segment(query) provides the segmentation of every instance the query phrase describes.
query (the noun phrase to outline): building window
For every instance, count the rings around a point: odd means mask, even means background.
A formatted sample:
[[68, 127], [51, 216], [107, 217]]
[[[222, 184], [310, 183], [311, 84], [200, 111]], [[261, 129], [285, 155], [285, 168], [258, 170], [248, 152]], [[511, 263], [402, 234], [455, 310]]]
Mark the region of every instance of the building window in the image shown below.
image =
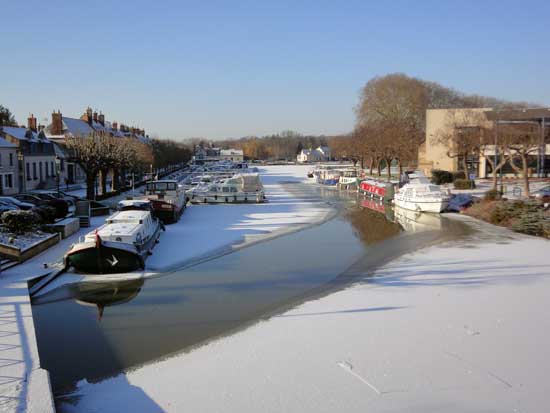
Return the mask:
[[2, 161], [1, 152], [0, 155], [0, 167], [2, 165]]
[[13, 153], [10, 153], [9, 156], [9, 166], [13, 166]]
[[39, 171], [40, 181], [44, 180], [43, 179], [43, 165], [41, 160], [39, 163]]
[[37, 178], [37, 167], [36, 162], [33, 162], [33, 179], [36, 180]]
[[31, 180], [30, 167], [30, 165], [27, 161], [26, 166], [26, 178], [27, 180]]
[[49, 175], [48, 162], [45, 162], [45, 174], [46, 178], [50, 176]]
[[4, 187], [9, 189], [13, 188], [13, 174], [8, 174], [4, 175]]
[[56, 170], [54, 168], [54, 162], [50, 162], [50, 166], [51, 174], [52, 178], [54, 176], [56, 176]]

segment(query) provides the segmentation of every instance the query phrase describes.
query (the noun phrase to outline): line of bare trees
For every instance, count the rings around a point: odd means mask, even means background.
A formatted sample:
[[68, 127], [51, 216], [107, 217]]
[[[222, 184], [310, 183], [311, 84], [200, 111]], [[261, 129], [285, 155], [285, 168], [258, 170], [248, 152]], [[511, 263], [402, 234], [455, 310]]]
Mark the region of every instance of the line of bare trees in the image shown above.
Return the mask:
[[[371, 79], [361, 90], [360, 101], [356, 108], [357, 121], [353, 132], [347, 136], [337, 137], [328, 140], [333, 153], [361, 163], [362, 168], [369, 168], [371, 175], [375, 170], [379, 176], [385, 167], [389, 179], [391, 172], [391, 165], [396, 165], [401, 175], [404, 167], [417, 167], [419, 147], [425, 142], [426, 132], [426, 109], [459, 108], [464, 109], [490, 107], [498, 109], [529, 107], [527, 103], [512, 103], [493, 98], [474, 95], [467, 95], [435, 83], [397, 73]], [[532, 150], [528, 144], [532, 139], [532, 131], [527, 131], [523, 128], [521, 133], [514, 129], [518, 126], [509, 125], [498, 130], [503, 155], [492, 168], [495, 173], [502, 167], [502, 163], [511, 162], [513, 169], [524, 170], [527, 157]], [[471, 122], [461, 122], [462, 128], [452, 128], [460, 134], [460, 139], [455, 140], [448, 155], [461, 157], [465, 167], [467, 157], [463, 155], [490, 150], [480, 139], [480, 132], [470, 125], [485, 125], [474, 118], [481, 115], [473, 110]], [[447, 136], [439, 138], [444, 140], [452, 138]], [[519, 146], [512, 142], [523, 142]], [[477, 138], [477, 146], [472, 145]], [[484, 131], [484, 136], [488, 136], [488, 132]]]
[[86, 175], [87, 199], [95, 199], [95, 181], [99, 178], [99, 189], [102, 194], [107, 193], [107, 176], [112, 170], [113, 176], [111, 190], [119, 189], [120, 183], [120, 177], [125, 175], [125, 172], [145, 170], [153, 161], [152, 152], [150, 146], [134, 138], [121, 138], [99, 135], [95, 136], [67, 138], [65, 142], [65, 146], [71, 156], [81, 167]]
[[107, 177], [112, 173], [112, 182], [111, 191], [118, 190], [124, 183], [120, 181], [128, 173], [132, 173], [137, 176], [147, 172], [152, 168], [157, 170], [184, 163], [191, 159], [192, 152], [188, 146], [180, 142], [170, 140], [154, 139], [148, 144], [132, 137], [122, 138], [100, 135], [85, 137], [66, 138], [65, 146], [71, 156], [81, 167], [86, 174], [87, 194], [87, 199], [94, 199], [95, 193], [95, 182], [99, 177], [99, 191], [104, 195], [107, 191]]

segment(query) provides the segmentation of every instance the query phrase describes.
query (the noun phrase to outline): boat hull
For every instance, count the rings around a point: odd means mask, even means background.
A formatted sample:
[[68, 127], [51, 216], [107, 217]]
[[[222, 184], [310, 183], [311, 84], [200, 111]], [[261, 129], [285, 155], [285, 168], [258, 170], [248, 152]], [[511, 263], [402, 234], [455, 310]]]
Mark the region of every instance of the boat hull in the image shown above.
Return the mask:
[[73, 267], [76, 271], [89, 274], [104, 274], [129, 272], [144, 268], [144, 256], [138, 252], [136, 247], [133, 252], [130, 248], [121, 248], [104, 243], [98, 247], [95, 242], [86, 242], [78, 245], [69, 252], [65, 258], [65, 263], [67, 267]]
[[179, 219], [183, 213], [185, 208], [185, 202], [174, 204], [158, 200], [151, 200], [153, 215], [160, 220], [165, 223], [176, 223]]
[[339, 180], [339, 179], [336, 178], [332, 179], [325, 179], [319, 178], [318, 181], [319, 184], [324, 185], [331, 186], [335, 186], [338, 184]]
[[208, 192], [192, 194], [191, 193], [190, 202], [195, 204], [206, 203], [261, 203], [265, 202], [265, 196], [263, 192], [257, 192], [229, 194]]
[[432, 213], [440, 213], [444, 211], [447, 207], [449, 203], [449, 200], [429, 201], [423, 201], [425, 202], [417, 201], [413, 201], [403, 200], [396, 198], [394, 200], [394, 204], [399, 207], [405, 209], [413, 211]]

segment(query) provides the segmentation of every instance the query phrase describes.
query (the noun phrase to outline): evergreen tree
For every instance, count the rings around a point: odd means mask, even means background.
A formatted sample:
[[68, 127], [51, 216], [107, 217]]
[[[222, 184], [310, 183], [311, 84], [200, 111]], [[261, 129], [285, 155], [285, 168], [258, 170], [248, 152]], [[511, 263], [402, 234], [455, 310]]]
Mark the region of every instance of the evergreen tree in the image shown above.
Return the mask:
[[14, 117], [8, 108], [1, 105], [0, 106], [0, 126], [18, 126], [16, 121]]

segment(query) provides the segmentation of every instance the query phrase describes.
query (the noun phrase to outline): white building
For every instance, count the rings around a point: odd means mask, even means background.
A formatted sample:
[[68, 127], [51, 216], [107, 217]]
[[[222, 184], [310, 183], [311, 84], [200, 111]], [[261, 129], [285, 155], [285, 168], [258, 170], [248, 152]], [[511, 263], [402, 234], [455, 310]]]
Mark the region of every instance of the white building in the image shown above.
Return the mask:
[[329, 146], [320, 146], [315, 149], [302, 149], [300, 153], [297, 156], [297, 163], [319, 162], [323, 162], [331, 160], [331, 154]]
[[24, 192], [39, 188], [53, 188], [56, 184], [56, 171], [55, 166], [56, 156], [53, 144], [45, 135], [43, 131], [39, 132], [36, 131], [36, 119], [32, 115], [29, 119], [29, 128], [13, 127], [5, 127], [0, 128], [0, 137], [12, 144], [16, 147], [16, 159], [12, 164], [18, 163], [18, 172], [19, 192]]
[[220, 159], [223, 160], [228, 160], [236, 162], [243, 162], [244, 158], [243, 154], [243, 150], [239, 149], [222, 149], [220, 152]]
[[19, 182], [19, 178], [17, 149], [16, 145], [0, 137], [0, 195], [11, 195], [18, 192]]

